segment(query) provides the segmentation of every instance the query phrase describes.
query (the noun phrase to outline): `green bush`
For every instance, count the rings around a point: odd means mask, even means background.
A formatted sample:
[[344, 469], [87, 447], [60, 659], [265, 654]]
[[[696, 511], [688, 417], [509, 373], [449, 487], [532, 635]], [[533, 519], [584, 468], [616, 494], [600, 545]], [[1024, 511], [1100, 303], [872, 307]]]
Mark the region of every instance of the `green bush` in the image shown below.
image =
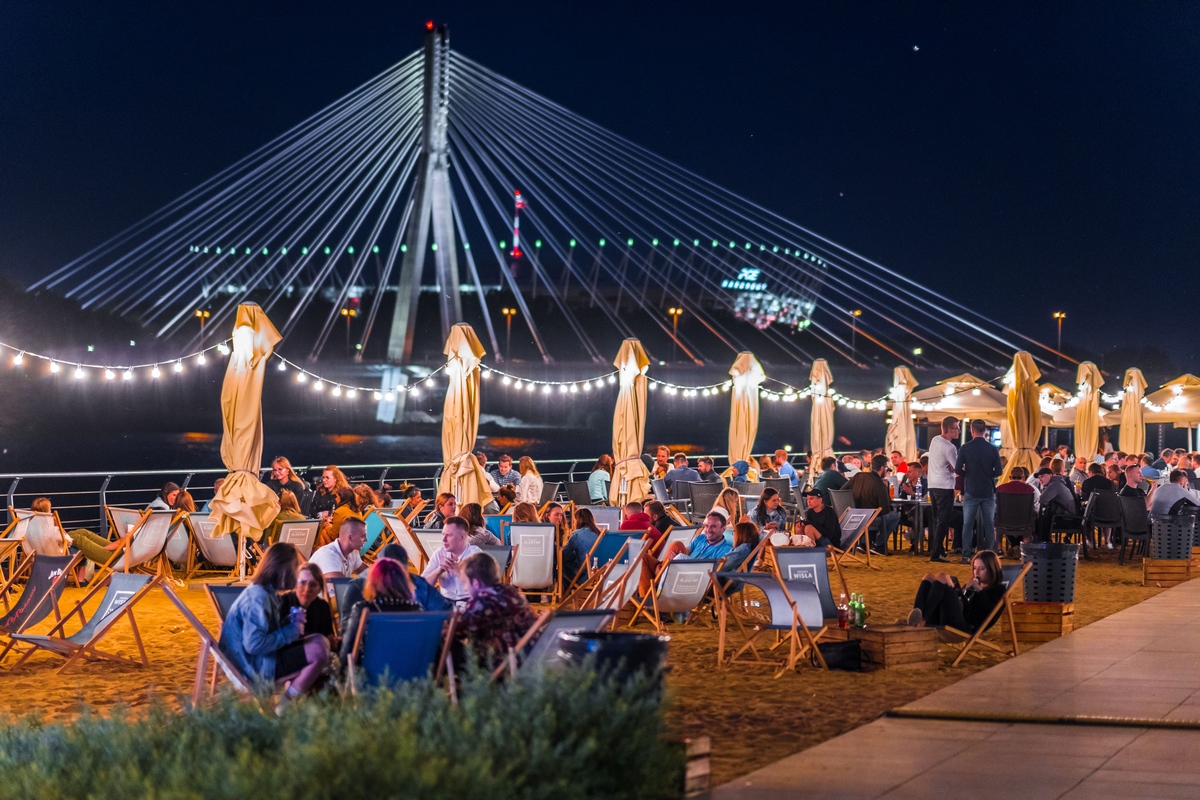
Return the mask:
[[662, 715], [655, 688], [648, 682], [614, 683], [583, 670], [570, 670], [493, 686], [477, 676], [465, 681], [455, 708], [442, 690], [425, 680], [354, 697], [321, 696], [292, 704], [281, 719], [263, 711], [256, 702], [223, 695], [209, 706], [180, 713], [158, 706], [136, 720], [120, 713], [106, 719], [89, 714], [67, 725], [46, 725], [33, 718], [0, 729], [0, 798], [289, 798], [514, 798], [653, 798], [678, 796], [683, 753], [663, 741]]

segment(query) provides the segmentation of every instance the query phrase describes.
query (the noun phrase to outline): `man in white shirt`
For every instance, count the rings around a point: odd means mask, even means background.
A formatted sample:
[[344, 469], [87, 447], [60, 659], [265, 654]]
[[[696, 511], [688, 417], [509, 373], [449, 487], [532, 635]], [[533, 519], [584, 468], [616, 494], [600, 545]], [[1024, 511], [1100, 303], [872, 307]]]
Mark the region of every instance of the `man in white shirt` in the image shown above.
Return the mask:
[[341, 523], [338, 539], [316, 550], [310, 558], [310, 562], [317, 565], [326, 579], [346, 577], [352, 577], [364, 568], [359, 550], [366, 541], [366, 526], [363, 520], [351, 517]]
[[932, 439], [929, 449], [927, 485], [935, 521], [932, 532], [931, 562], [945, 562], [945, 542], [954, 508], [955, 468], [957, 457], [957, 449], [953, 442], [959, 437], [960, 423], [956, 417], [948, 416], [941, 421], [941, 434]]
[[468, 544], [469, 523], [462, 517], [453, 515], [445, 521], [442, 538], [443, 546], [434, 552], [422, 577], [429, 583], [438, 587], [443, 596], [452, 601], [466, 600], [470, 594], [470, 586], [462, 572], [461, 564], [470, 556], [482, 552], [479, 547]]

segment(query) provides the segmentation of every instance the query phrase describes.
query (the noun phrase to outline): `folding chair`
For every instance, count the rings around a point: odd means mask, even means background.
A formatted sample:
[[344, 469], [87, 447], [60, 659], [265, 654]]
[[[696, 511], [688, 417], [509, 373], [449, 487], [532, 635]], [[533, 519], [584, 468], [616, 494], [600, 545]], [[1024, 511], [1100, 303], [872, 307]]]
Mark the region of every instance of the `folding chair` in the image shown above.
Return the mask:
[[[28, 554], [0, 588], [0, 597], [6, 606], [6, 613], [0, 617], [0, 633], [11, 635], [22, 633], [43, 620], [53, 612], [56, 621], [61, 621], [62, 617], [58, 604], [70, 575], [83, 557], [77, 553], [73, 555], [55, 556]], [[17, 580], [25, 577], [23, 589], [15, 604], [10, 604], [7, 596]], [[0, 663], [14, 647], [15, 642], [10, 639], [0, 653]]]
[[[453, 668], [449, 651], [458, 615], [448, 612], [374, 613], [365, 608], [348, 664], [348, 682], [352, 693], [357, 693], [360, 680], [367, 686], [390, 685], [429, 676], [431, 668], [437, 665], [435, 679], [440, 677], [443, 666], [453, 675]], [[453, 697], [453, 676], [451, 683]]]
[[[143, 667], [149, 663], [133, 614], [134, 607], [148, 592], [162, 580], [160, 575], [135, 574], [110, 571], [104, 578], [90, 587], [84, 598], [45, 635], [12, 634], [10, 638], [16, 643], [31, 646], [14, 666], [18, 667], [40, 648], [66, 659], [56, 672], [60, 674], [78, 659], [93, 661], [113, 661]], [[127, 617], [140, 655], [140, 660], [98, 650], [97, 646], [122, 616]], [[84, 605], [102, 588], [106, 589], [98, 607], [75, 634], [65, 637], [65, 624], [77, 613], [82, 621]]]
[[[817, 645], [826, 629], [818, 589], [805, 578], [785, 582], [777, 570], [772, 573], [734, 573], [718, 572], [714, 583], [719, 609], [718, 668], [724, 668], [736, 662], [743, 653], [750, 650], [756, 663], [765, 663], [754, 642], [764, 631], [773, 631], [779, 638], [776, 646], [786, 640], [789, 645], [788, 655], [775, 674], [776, 678], [795, 667], [805, 656], [812, 654], [824, 669], [828, 669]], [[761, 591], [768, 602], [770, 616], [767, 621], [754, 624], [748, 632], [739, 615], [731, 613], [731, 603], [721, 587], [723, 580], [736, 580]], [[731, 615], [744, 638], [744, 644], [726, 661], [724, 656], [728, 622]]]
[[625, 558], [628, 544], [632, 540], [644, 535], [636, 532], [609, 531], [602, 531], [574, 575], [564, 577], [564, 587], [571, 593], [564, 599], [564, 603], [574, 600], [578, 594], [588, 593], [604, 580], [612, 564]]
[[[983, 634], [987, 632], [998, 618], [1002, 609], [1008, 618], [1008, 622], [1011, 642], [1011, 656], [1019, 655], [1019, 647], [1010, 599], [1017, 586], [1021, 585], [1025, 576], [1032, 567], [1032, 563], [1007, 565], [1002, 567], [1005, 590], [1002, 596], [976, 631], [972, 635], [945, 625], [941, 630], [946, 633], [964, 640], [960, 647], [960, 652], [950, 666], [957, 666], [971, 649], [977, 644], [1003, 654], [1009, 654], [1006, 649], [983, 639]], [[960, 646], [953, 642], [950, 642], [951, 646]]]
[[120, 546], [97, 573], [122, 571], [127, 573], [134, 569], [147, 570], [153, 573], [168, 576], [172, 574], [171, 568], [165, 552], [166, 542], [177, 516], [182, 513], [171, 510], [147, 510], [132, 532], [120, 538]]
[[871, 562], [871, 551], [869, 541], [865, 547], [865, 563], [862, 557], [853, 551], [860, 539], [867, 535], [870, 525], [880, 513], [880, 509], [864, 509], [848, 508], [840, 515], [839, 522], [841, 530], [842, 549], [831, 547], [834, 561], [840, 571], [841, 561], [847, 558], [865, 564], [870, 568], [880, 569]]
[[310, 558], [320, 527], [320, 520], [305, 520], [286, 521], [281, 524], [279, 537], [278, 541], [289, 543], [296, 547], [306, 560]]
[[699, 527], [689, 526], [672, 526], [660, 537], [653, 547], [652, 554], [658, 557], [666, 553], [667, 549], [675, 542], [680, 542], [686, 545], [690, 543], [700, 531]]
[[[26, 555], [37, 554], [52, 556], [59, 556], [67, 554], [70, 543], [57, 512], [36, 512], [29, 510], [9, 509], [13, 519], [0, 536], [0, 541], [19, 543], [21, 549]], [[0, 560], [6, 558], [0, 554]]]
[[442, 529], [427, 529], [415, 528], [411, 530], [414, 539], [419, 542], [424, 553], [430, 558], [442, 547], [442, 541], [443, 533]]
[[548, 503], [555, 501], [562, 485], [560, 482], [545, 482], [537, 505], [540, 513], [544, 513], [545, 507]]
[[512, 565], [514, 547], [501, 545], [497, 546], [493, 545], [485, 545], [478, 548], [484, 553], [492, 557], [497, 563], [499, 567], [499, 573], [501, 577], [501, 582], [509, 583], [509, 571]]
[[365, 559], [374, 551], [386, 544], [391, 536], [390, 527], [384, 523], [378, 509], [372, 508], [363, 516], [366, 527], [366, 537], [363, 544], [360, 548], [360, 556]]
[[604, 608], [612, 610], [618, 615], [634, 597], [638, 589], [642, 573], [645, 568], [644, 556], [648, 542], [645, 538], [629, 540], [623, 548], [625, 552], [624, 559], [619, 555], [610, 562], [607, 568], [601, 572], [602, 577], [580, 608]]
[[204, 584], [204, 590], [213, 607], [218, 619], [223, 625], [224, 621], [237, 598], [243, 593], [246, 587], [242, 585], [224, 585]]
[[228, 535], [213, 539], [212, 534], [216, 527], [216, 521], [205, 515], [189, 516], [187, 522], [190, 527], [195, 545], [195, 554], [199, 555], [201, 561], [213, 569], [201, 569], [194, 557], [189, 558], [187, 573], [188, 578], [203, 572], [222, 572], [236, 569], [238, 562], [238, 544], [236, 536]]
[[829, 489], [831, 504], [835, 512], [840, 520], [845, 511], [853, 507], [853, 494], [851, 489], [845, 488], [840, 489]]
[[510, 658], [493, 670], [492, 681], [497, 680], [506, 669], [513, 675], [517, 670], [518, 659], [520, 669], [535, 669], [544, 667], [556, 650], [559, 633], [565, 632], [570, 633], [599, 631], [612, 622], [617, 613], [608, 609], [573, 610], [548, 610], [543, 612], [510, 652]]
[[484, 515], [485, 528], [497, 538], [501, 543], [510, 544], [508, 540], [507, 525], [511, 524], [512, 520], [511, 515]]
[[150, 513], [150, 509], [142, 510], [111, 506], [106, 506], [105, 511], [109, 521], [109, 539], [114, 540], [126, 535], [136, 528], [141, 522], [143, 517]]
[[335, 620], [342, 616], [344, 610], [347, 614], [350, 609], [344, 609], [345, 601], [351, 583], [353, 579], [344, 577], [335, 577], [326, 580], [327, 590], [327, 599], [332, 601], [332, 606], [333, 616]]
[[[776, 566], [784, 580], [789, 582], [800, 580], [809, 581], [817, 588], [824, 620], [836, 620], [838, 613], [829, 576], [827, 547], [802, 548], [798, 547], [773, 547], [773, 555]], [[834, 566], [842, 591], [848, 598], [850, 593], [842, 571], [835, 559]]]
[[414, 536], [410, 527], [403, 517], [393, 514], [380, 512], [378, 516], [387, 527], [388, 531], [385, 537], [398, 543], [404, 548], [409, 557], [410, 566], [414, 568], [419, 573], [425, 569], [429, 560], [429, 555], [419, 540]]
[[[186, 621], [200, 637], [201, 641], [200, 651], [198, 656], [191, 699], [193, 705], [198, 705], [203, 699], [205, 688], [208, 684], [208, 665], [210, 657], [238, 693], [247, 695], [252, 693], [253, 684], [220, 649], [217, 641], [168, 584], [164, 582], [160, 585], [164, 593], [180, 612]], [[214, 671], [213, 686], [215, 691], [216, 675]]]
[[551, 594], [553, 603], [557, 604], [562, 597], [563, 585], [561, 571], [561, 551], [555, 539], [555, 525], [547, 523], [516, 523], [508, 527], [513, 548], [510, 582], [525, 594]]
[[[636, 604], [628, 627], [632, 627], [642, 615], [655, 626], [656, 632], [661, 634], [663, 627], [659, 616], [664, 613], [690, 613], [702, 604], [712, 584], [713, 577], [721, 567], [722, 559], [696, 559], [676, 558], [666, 562], [660, 567], [651, 591]], [[647, 601], [651, 604], [648, 610]]]

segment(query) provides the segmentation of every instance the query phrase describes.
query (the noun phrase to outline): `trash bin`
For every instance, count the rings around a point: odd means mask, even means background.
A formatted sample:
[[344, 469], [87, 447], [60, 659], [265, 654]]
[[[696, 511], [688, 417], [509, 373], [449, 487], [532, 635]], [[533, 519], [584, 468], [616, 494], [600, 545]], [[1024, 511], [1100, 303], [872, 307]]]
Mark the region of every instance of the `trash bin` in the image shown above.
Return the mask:
[[604, 631], [584, 631], [572, 632], [564, 631], [559, 633], [555, 658], [560, 664], [581, 665], [589, 656], [594, 657], [596, 672], [603, 674], [610, 674], [623, 681], [643, 671], [661, 678], [666, 665], [667, 646], [670, 640], [669, 636], [661, 635]]
[[1164, 515], [1151, 515], [1151, 543], [1150, 558], [1158, 560], [1190, 560], [1192, 553], [1193, 540], [1196, 524], [1196, 517], [1189, 515], [1168, 516]]
[[1027, 542], [1021, 545], [1022, 562], [1033, 564], [1024, 581], [1024, 602], [1061, 603], [1073, 603], [1079, 544]]

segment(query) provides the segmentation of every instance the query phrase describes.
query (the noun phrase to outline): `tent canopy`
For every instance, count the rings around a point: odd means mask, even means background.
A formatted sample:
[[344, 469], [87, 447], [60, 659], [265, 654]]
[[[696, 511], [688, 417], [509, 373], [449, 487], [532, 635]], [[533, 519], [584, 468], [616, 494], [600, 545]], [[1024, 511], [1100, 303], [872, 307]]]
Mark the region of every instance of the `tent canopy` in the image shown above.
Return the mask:
[[1174, 423], [1179, 427], [1189, 427], [1200, 424], [1200, 379], [1189, 373], [1180, 376], [1166, 383], [1158, 390], [1146, 396], [1147, 403], [1162, 407], [1161, 411], [1146, 410], [1144, 416], [1145, 423]]
[[954, 416], [960, 419], [983, 419], [993, 424], [998, 424], [1005, 419], [1007, 404], [1006, 396], [983, 379], [964, 373], [943, 380], [932, 386], [913, 393], [911, 399], [913, 412], [920, 418], [936, 423], [947, 416]]

